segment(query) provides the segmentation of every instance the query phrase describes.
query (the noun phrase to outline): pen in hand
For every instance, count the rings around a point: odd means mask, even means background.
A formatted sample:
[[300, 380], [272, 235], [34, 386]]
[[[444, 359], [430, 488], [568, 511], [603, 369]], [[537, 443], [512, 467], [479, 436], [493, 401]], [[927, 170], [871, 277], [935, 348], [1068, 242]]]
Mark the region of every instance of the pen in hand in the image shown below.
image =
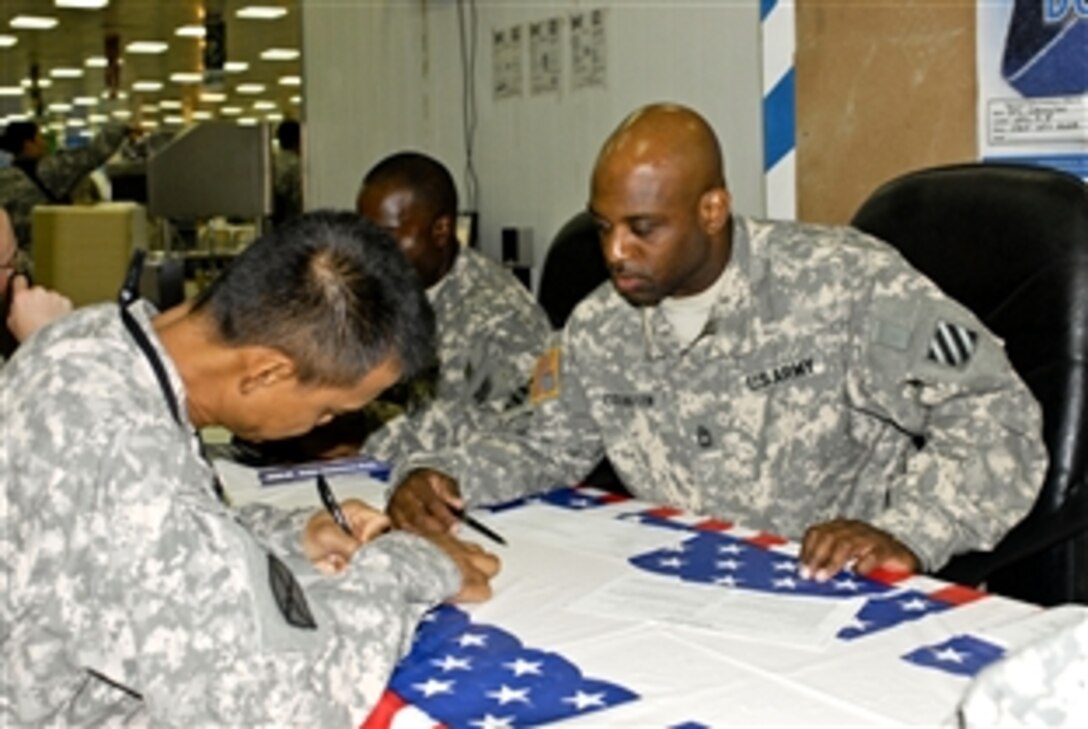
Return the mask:
[[463, 509], [447, 504], [447, 507], [456, 518], [465, 524], [497, 543], [506, 546], [506, 540], [494, 531], [473, 517], [467, 514]]
[[341, 528], [344, 532], [350, 536], [354, 536], [351, 525], [331, 489], [324, 475], [319, 473], [317, 476], [317, 486], [320, 497], [323, 504], [334, 520]]

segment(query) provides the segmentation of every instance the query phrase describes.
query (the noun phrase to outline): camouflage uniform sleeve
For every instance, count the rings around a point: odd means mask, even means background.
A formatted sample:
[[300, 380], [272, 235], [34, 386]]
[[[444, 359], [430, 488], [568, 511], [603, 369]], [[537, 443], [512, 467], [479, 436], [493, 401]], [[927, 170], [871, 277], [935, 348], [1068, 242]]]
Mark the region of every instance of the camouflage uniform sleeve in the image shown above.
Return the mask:
[[478, 504], [498, 503], [581, 480], [603, 456], [603, 444], [578, 377], [578, 361], [571, 348], [569, 333], [564, 331], [559, 343], [541, 354], [533, 373], [528, 403], [504, 414], [496, 420], [490, 429], [476, 433], [454, 448], [432, 453], [415, 454], [395, 469], [391, 483], [396, 484], [412, 469], [426, 467], [445, 473], [458, 480], [462, 493], [470, 502]]
[[[385, 535], [359, 550], [345, 573], [334, 577], [319, 576], [305, 560], [274, 557], [244, 527], [214, 504], [182, 495], [162, 496], [120, 506], [110, 519], [116, 537], [109, 557], [113, 567], [98, 589], [113, 596], [117, 604], [104, 618], [129, 646], [132, 659], [116, 666], [88, 660], [100, 673], [141, 694], [152, 726], [358, 726], [380, 697], [390, 675], [407, 646], [421, 612], [456, 591], [460, 581], [454, 563], [426, 540], [401, 532]], [[83, 646], [93, 656], [102, 648]]]
[[44, 157], [38, 165], [37, 174], [42, 183], [57, 197], [65, 197], [79, 180], [106, 162], [122, 143], [128, 132], [127, 126], [117, 123], [112, 123], [107, 125], [86, 145], [76, 149], [59, 151], [55, 154]]
[[466, 372], [466, 396], [471, 398], [473, 405], [491, 404], [500, 407], [522, 395], [537, 358], [546, 347], [550, 334], [550, 328], [541, 311], [516, 311], [477, 336], [464, 364]]
[[302, 532], [309, 520], [316, 512], [315, 508], [305, 507], [290, 509], [283, 509], [267, 504], [251, 503], [238, 508], [236, 512], [238, 519], [253, 535], [258, 541], [267, 545], [279, 554], [303, 557], [301, 537]]
[[932, 283], [910, 268], [900, 256], [874, 254], [869, 286], [854, 305], [851, 375], [847, 382], [853, 408], [888, 421], [923, 445], [909, 455], [902, 473], [892, 476], [887, 493], [887, 507], [872, 523], [895, 536], [913, 550], [927, 570], [939, 569], [952, 555], [975, 549], [990, 549], [1033, 506], [1048, 460], [1041, 439], [1041, 408], [1010, 365], [1002, 345], [969, 310], [944, 296]]

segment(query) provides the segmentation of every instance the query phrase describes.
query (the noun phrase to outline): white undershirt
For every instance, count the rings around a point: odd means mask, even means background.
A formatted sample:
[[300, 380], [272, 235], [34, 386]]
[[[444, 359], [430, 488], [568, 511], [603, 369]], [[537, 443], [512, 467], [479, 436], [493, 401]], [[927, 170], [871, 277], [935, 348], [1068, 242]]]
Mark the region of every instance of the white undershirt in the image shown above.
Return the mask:
[[687, 347], [701, 334], [707, 323], [712, 307], [717, 299], [725, 277], [726, 265], [717, 279], [704, 291], [690, 296], [682, 297], [671, 297], [663, 299], [660, 305], [662, 313], [673, 328], [683, 346]]

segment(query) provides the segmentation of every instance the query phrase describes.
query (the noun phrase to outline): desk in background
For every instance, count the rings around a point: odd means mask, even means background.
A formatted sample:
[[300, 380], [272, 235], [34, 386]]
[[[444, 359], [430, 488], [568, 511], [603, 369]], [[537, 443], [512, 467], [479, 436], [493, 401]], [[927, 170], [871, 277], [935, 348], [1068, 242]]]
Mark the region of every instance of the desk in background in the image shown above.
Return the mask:
[[[878, 575], [879, 581], [843, 574], [820, 586], [800, 578], [796, 568], [797, 544], [725, 522], [692, 516], [588, 488], [561, 490], [492, 512], [481, 510], [477, 515], [507, 539], [509, 547], [484, 544], [503, 559], [503, 569], [494, 582], [494, 598], [478, 606], [440, 606], [420, 626], [413, 652], [403, 660], [381, 705], [364, 726], [368, 729], [390, 726], [508, 727], [562, 720], [568, 726], [698, 726], [779, 724], [812, 725], [936, 724], [950, 718], [972, 676], [1012, 647], [1037, 637], [1068, 615], [918, 576]], [[318, 505], [311, 483], [257, 489], [251, 478], [245, 500]], [[357, 476], [334, 477], [333, 488], [380, 503], [384, 484]]]

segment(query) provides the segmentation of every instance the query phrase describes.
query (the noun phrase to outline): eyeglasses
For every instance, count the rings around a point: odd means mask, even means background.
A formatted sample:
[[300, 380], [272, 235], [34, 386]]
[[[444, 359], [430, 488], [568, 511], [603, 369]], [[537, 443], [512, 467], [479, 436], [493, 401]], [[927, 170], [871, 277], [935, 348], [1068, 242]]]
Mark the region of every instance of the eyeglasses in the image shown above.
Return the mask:
[[0, 264], [0, 275], [5, 275], [11, 277], [18, 275], [26, 275], [30, 272], [31, 266], [30, 258], [23, 249], [16, 248], [8, 261]]

